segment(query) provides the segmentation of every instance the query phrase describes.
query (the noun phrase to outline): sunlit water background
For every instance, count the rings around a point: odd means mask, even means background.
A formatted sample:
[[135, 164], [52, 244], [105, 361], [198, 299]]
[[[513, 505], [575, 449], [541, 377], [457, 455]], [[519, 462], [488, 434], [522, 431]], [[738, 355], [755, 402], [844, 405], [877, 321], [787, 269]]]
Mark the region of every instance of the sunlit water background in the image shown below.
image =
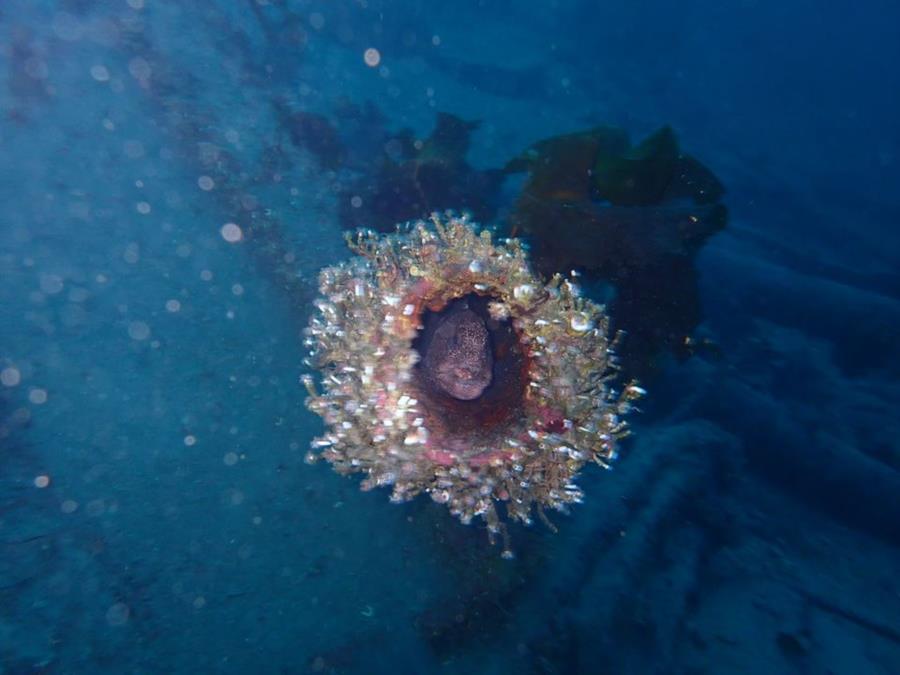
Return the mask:
[[[597, 8], [596, 3], [220, 2], [5, 2], [0, 9], [0, 201], [0, 672], [392, 672], [611, 672], [894, 673], [900, 671], [900, 462], [898, 402], [900, 151], [900, 16], [892, 3], [642, 3]], [[669, 364], [654, 385], [615, 471], [589, 470], [582, 479], [587, 503], [554, 520], [559, 530], [512, 528], [518, 559], [503, 562], [478, 526], [463, 527], [426, 499], [399, 506], [303, 458], [321, 423], [304, 409], [302, 331], [311, 310], [317, 269], [347, 256], [335, 215], [338, 175], [288, 143], [277, 105], [329, 114], [341, 100], [376, 102], [391, 126], [427, 135], [439, 110], [482, 121], [469, 156], [475, 166], [497, 166], [537, 139], [601, 123], [619, 124], [638, 137], [666, 123], [727, 185], [731, 221], [698, 259], [707, 330], [725, 356]], [[242, 239], [227, 224], [268, 233], [269, 247]]]

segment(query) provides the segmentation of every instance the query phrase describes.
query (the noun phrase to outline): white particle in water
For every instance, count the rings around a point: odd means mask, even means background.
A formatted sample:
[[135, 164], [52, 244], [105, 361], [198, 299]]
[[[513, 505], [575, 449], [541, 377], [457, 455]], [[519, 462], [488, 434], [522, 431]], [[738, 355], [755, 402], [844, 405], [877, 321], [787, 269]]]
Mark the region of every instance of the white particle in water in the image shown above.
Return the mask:
[[226, 223], [220, 230], [222, 238], [229, 243], [235, 243], [241, 241], [243, 234], [241, 229], [236, 223]]
[[186, 446], [190, 447], [196, 444], [197, 440], [195, 436], [189, 434], [184, 437], [183, 441]]
[[29, 400], [32, 404], [39, 405], [46, 403], [48, 397], [46, 389], [39, 388], [35, 388], [30, 391], [28, 396]]
[[206, 175], [203, 175], [198, 178], [198, 185], [201, 189], [205, 191], [209, 191], [213, 189], [215, 184], [212, 178]]
[[21, 380], [21, 375], [19, 370], [13, 366], [9, 366], [0, 371], [0, 384], [9, 387], [17, 386]]
[[44, 488], [48, 487], [50, 483], [50, 479], [48, 475], [43, 474], [35, 477], [34, 482], [35, 487], [40, 488]]
[[152, 72], [151, 67], [147, 61], [139, 56], [129, 60], [128, 69], [131, 75], [140, 82], [144, 82], [150, 78]]
[[179, 312], [181, 308], [181, 304], [179, 300], [175, 299], [170, 299], [166, 301], [165, 306], [166, 310], [171, 313], [175, 313]]
[[140, 248], [139, 244], [132, 242], [127, 245], [123, 254], [123, 259], [130, 264], [136, 264], [140, 259]]
[[211, 281], [213, 278], [213, 272], [207, 269], [203, 269], [200, 274], [200, 278], [204, 281]]
[[223, 461], [226, 466], [231, 466], [235, 465], [238, 461], [238, 457], [237, 453], [233, 452], [228, 452], [223, 456]]
[[143, 215], [148, 215], [151, 211], [151, 205], [145, 201], [140, 201], [136, 206], [136, 210]]
[[63, 513], [70, 514], [75, 512], [78, 507], [78, 503], [73, 500], [69, 499], [62, 502], [60, 508]]
[[146, 340], [150, 335], [150, 328], [148, 324], [142, 321], [132, 321], [128, 327], [128, 334], [133, 340], [140, 341]]
[[244, 292], [243, 286], [239, 283], [233, 284], [231, 289], [233, 294], [236, 296], [241, 296]]
[[363, 201], [361, 197], [357, 195], [354, 195], [351, 199], [350, 201], [353, 208], [360, 208], [362, 205]]
[[57, 294], [62, 290], [64, 286], [62, 278], [54, 274], [45, 274], [40, 276], [40, 285], [41, 291], [49, 295]]
[[94, 64], [90, 69], [90, 73], [93, 78], [94, 79], [99, 82], [106, 82], [110, 79], [110, 75], [108, 69], [104, 65], [98, 64]]
[[374, 67], [378, 66], [381, 61], [381, 57], [380, 53], [377, 49], [373, 48], [369, 48], [365, 50], [363, 58], [366, 64], [370, 67]]
[[66, 41], [73, 42], [79, 40], [82, 36], [84, 31], [80, 22], [77, 17], [65, 12], [58, 12], [53, 16], [52, 27], [55, 35], [59, 38]]

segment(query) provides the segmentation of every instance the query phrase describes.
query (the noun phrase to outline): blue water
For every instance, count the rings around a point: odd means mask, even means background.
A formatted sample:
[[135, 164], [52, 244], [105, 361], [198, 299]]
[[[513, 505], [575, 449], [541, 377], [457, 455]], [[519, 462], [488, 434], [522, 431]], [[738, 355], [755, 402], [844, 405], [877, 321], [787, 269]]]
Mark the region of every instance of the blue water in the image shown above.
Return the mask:
[[[890, 2], [481, 2], [339, 1], [13, 0], [0, 5], [0, 615], [0, 673], [900, 673], [900, 230], [900, 11]], [[580, 479], [586, 502], [545, 525], [509, 528], [517, 558], [504, 561], [479, 522], [465, 527], [425, 496], [401, 506], [304, 457], [323, 423], [304, 408], [302, 331], [311, 313], [319, 268], [347, 258], [339, 217], [347, 187], [367, 175], [366, 158], [381, 151], [385, 130], [427, 138], [440, 111], [479, 121], [467, 157], [475, 171], [500, 166], [538, 140], [603, 124], [621, 127], [637, 140], [665, 124], [727, 187], [728, 226], [705, 242], [695, 259], [702, 316], [697, 329], [717, 350], [685, 359], [663, 356], [613, 471], [588, 466]], [[313, 112], [328, 122], [292, 142], [289, 114]], [[519, 188], [512, 182], [499, 191], [493, 217], [502, 222]], [[346, 159], [329, 166], [329, 127], [338, 129]], [[255, 236], [230, 243], [226, 222]], [[345, 112], [370, 100], [369, 114]]]

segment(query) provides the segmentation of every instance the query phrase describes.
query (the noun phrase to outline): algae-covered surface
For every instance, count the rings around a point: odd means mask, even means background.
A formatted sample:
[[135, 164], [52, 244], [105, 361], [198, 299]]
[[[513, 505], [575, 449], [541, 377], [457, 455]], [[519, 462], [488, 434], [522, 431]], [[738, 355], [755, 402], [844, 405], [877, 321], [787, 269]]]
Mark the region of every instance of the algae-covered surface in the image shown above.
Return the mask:
[[[900, 252], [900, 96], [898, 10], [892, 3], [682, 3], [335, 1], [14, 0], [0, 4], [0, 637], [0, 673], [900, 673]], [[310, 391], [337, 391], [323, 379], [362, 359], [312, 359], [308, 328], [337, 344], [333, 326], [385, 337], [392, 321], [457, 304], [469, 296], [493, 342], [494, 377], [512, 383], [492, 415], [453, 417], [473, 405], [419, 396], [443, 425], [417, 463], [416, 498], [392, 504], [388, 479], [364, 483], [363, 467], [305, 461], [329, 450], [314, 444], [339, 426], [346, 460], [399, 456], [395, 446], [351, 447], [375, 419], [398, 419], [399, 398], [342, 394], [340, 412], [322, 419], [307, 408]], [[391, 260], [372, 258], [380, 284], [363, 325], [324, 320], [321, 272], [359, 254], [344, 244], [347, 228], [390, 229], [387, 224], [446, 209], [467, 212], [497, 238], [518, 235], [536, 268], [481, 278], [491, 261], [432, 258], [420, 284], [404, 281], [418, 296], [409, 315], [391, 304]], [[581, 300], [565, 285], [566, 324], [515, 323], [541, 319], [512, 280], [557, 273], [582, 285]], [[585, 307], [607, 334], [616, 356], [560, 358], [590, 326], [572, 311]], [[451, 515], [433, 478], [483, 495], [495, 516], [487, 523], [467, 501]], [[470, 447], [487, 417], [510, 452]], [[596, 438], [603, 467], [558, 440]], [[562, 465], [578, 484], [563, 499], [548, 492]], [[516, 435], [522, 434], [530, 475], [518, 478]], [[377, 386], [358, 390], [394, 392], [388, 371], [371, 372]], [[516, 483], [479, 493], [487, 473]], [[391, 333], [396, 365], [413, 354]], [[551, 405], [531, 405], [543, 387], [556, 393]], [[599, 408], [626, 397], [629, 410]], [[491, 472], [471, 468], [490, 456]]]

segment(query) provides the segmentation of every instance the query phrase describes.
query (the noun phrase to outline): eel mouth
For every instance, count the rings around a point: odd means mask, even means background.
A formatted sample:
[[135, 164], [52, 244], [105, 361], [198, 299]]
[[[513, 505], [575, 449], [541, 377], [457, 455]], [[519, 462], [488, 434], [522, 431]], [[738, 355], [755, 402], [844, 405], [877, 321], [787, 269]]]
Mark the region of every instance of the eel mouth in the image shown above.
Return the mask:
[[[430, 444], [458, 455], [469, 457], [475, 448], [489, 446], [494, 438], [506, 437], [524, 414], [524, 402], [528, 371], [528, 360], [519, 335], [510, 319], [497, 320], [491, 316], [488, 307], [496, 298], [474, 292], [450, 301], [438, 310], [423, 308], [421, 316], [420, 327], [411, 345], [420, 357], [413, 371], [413, 384], [428, 416], [432, 435]], [[461, 308], [465, 306], [479, 317], [487, 330], [491, 361], [490, 373], [460, 372], [447, 387], [440, 374], [431, 372], [427, 366], [429, 349], [435, 330], [445, 318]], [[468, 371], [464, 365], [459, 371]]]
[[483, 376], [478, 370], [467, 367], [452, 367], [438, 372], [436, 378], [446, 394], [458, 400], [474, 400], [479, 398], [490, 385], [491, 378]]

